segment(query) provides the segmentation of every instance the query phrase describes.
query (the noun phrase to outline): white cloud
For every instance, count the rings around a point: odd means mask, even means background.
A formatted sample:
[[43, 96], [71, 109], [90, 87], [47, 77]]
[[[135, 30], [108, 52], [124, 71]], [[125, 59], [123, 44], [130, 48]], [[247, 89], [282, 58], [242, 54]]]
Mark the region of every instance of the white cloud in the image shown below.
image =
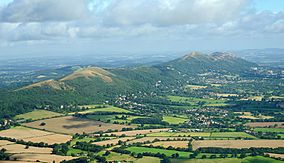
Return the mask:
[[188, 24], [216, 23], [222, 23], [231, 19], [239, 15], [241, 10], [246, 6], [248, 0], [151, 0], [153, 1], [145, 0], [115, 0], [110, 2], [107, 7], [103, 10], [99, 12], [100, 15], [104, 24], [116, 26], [117, 25], [131, 25], [152, 24], [158, 26], [185, 25]]
[[14, 0], [12, 3], [0, 9], [0, 43], [7, 42], [25, 41], [40, 42], [44, 40], [50, 40], [55, 43], [58, 41], [65, 42], [71, 40], [113, 40], [117, 39], [130, 40], [140, 39], [159, 40], [167, 42], [174, 40], [193, 40], [197, 39], [212, 40], [215, 38], [223, 38], [223, 40], [236, 37], [240, 38], [268, 36], [282, 37], [284, 32], [284, 14], [280, 12], [276, 13], [267, 11], [265, 12], [256, 12], [251, 7], [251, 1], [247, 0]]
[[88, 12], [87, 7], [87, 0], [15, 0], [9, 4], [1, 9], [0, 10], [0, 21], [5, 22], [35, 22], [56, 21], [67, 21], [76, 20], [86, 16], [87, 12]]

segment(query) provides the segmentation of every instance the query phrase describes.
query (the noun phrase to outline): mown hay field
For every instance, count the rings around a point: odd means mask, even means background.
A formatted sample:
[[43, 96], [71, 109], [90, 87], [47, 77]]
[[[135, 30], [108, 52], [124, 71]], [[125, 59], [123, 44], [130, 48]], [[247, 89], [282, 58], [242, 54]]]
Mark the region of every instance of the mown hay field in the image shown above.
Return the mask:
[[119, 141], [123, 141], [124, 142], [129, 141], [135, 139], [135, 137], [123, 137], [125, 138], [120, 138], [108, 140], [91, 143], [94, 144], [101, 146], [105, 146], [109, 144], [110, 145], [117, 145]]
[[4, 130], [0, 131], [0, 136], [2, 137], [6, 137], [18, 139], [23, 139], [25, 138], [38, 137], [52, 134], [49, 132], [33, 129], [27, 128], [28, 127], [17, 126], [19, 127], [14, 127], [7, 130]]
[[160, 142], [156, 142], [149, 144], [146, 145], [151, 145], [155, 147], [160, 146], [164, 147], [166, 148], [172, 146], [170, 147], [181, 148], [188, 148], [188, 145], [189, 141], [158, 141]]
[[55, 162], [57, 163], [62, 161], [65, 160], [70, 160], [74, 159], [74, 157], [68, 156], [64, 156], [49, 154], [34, 154], [23, 153], [19, 154], [15, 154], [10, 157], [11, 161], [12, 160], [16, 159], [18, 163], [18, 161], [36, 162], [50, 162], [50, 163], [54, 161]]
[[[64, 116], [66, 117], [50, 118], [52, 119], [41, 120], [33, 122], [22, 124], [29, 127], [31, 127], [41, 129], [57, 133], [70, 134], [80, 133], [81, 134], [85, 132], [86, 133], [92, 133], [102, 131], [106, 131], [110, 129], [115, 130], [121, 130], [121, 129], [126, 127], [130, 128], [134, 126], [124, 125], [106, 123], [98, 121], [94, 121], [86, 119], [79, 118], [71, 116]], [[45, 126], [40, 124], [45, 123]]]
[[259, 148], [264, 147], [271, 148], [284, 147], [284, 140], [199, 140], [197, 141], [193, 141], [192, 144], [194, 150], [204, 147], [212, 147], [229, 148], [248, 148], [252, 147]]
[[280, 128], [284, 128], [284, 122], [253, 122], [245, 124], [246, 126], [253, 127], [271, 127]]
[[58, 144], [67, 142], [68, 141], [72, 139], [72, 136], [69, 135], [57, 134], [51, 132], [43, 131], [35, 129], [28, 128], [26, 127], [19, 126], [6, 130], [0, 131], [0, 136], [5, 137], [13, 138], [19, 140], [29, 141], [37, 143], [42, 142], [49, 144], [53, 144], [58, 143]]
[[25, 145], [17, 144], [7, 144], [9, 145], [1, 146], [1, 148], [3, 148], [7, 150], [7, 153], [14, 153], [12, 154], [19, 153], [35, 153], [46, 154], [50, 154], [52, 152], [52, 148], [44, 148], [29, 146], [27, 149]]
[[198, 137], [215, 138], [239, 138], [237, 137], [244, 138], [248, 138], [255, 139], [255, 137], [246, 133], [242, 132], [211, 132], [213, 133], [207, 132], [160, 132], [156, 133], [152, 133], [146, 135], [148, 136], [163, 137]]

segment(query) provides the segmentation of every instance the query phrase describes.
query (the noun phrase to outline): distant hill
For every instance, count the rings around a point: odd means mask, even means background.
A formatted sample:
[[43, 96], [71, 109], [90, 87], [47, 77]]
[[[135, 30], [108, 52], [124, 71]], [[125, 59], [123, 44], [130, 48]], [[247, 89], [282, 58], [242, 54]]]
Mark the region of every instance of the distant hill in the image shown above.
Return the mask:
[[[7, 93], [3, 93], [2, 100], [0, 100], [0, 104], [6, 102], [6, 108], [12, 107], [16, 103], [27, 106], [21, 106], [22, 109], [16, 113], [24, 112], [27, 107], [39, 106], [51, 104], [53, 105], [70, 104], [79, 104], [101, 102], [112, 99], [118, 95], [140, 92], [156, 92], [167, 88], [176, 86], [178, 84], [186, 84], [185, 81], [189, 81], [201, 74], [211, 72], [222, 74], [240, 74], [251, 69], [251, 68], [258, 65], [236, 57], [231, 54], [218, 52], [208, 55], [197, 52], [193, 52], [180, 58], [167, 62], [152, 66], [128, 68], [118, 68], [106, 69], [90, 66], [77, 68], [70, 74], [57, 79], [51, 79], [29, 85]], [[163, 87], [157, 87], [157, 83], [161, 84], [162, 82]]]

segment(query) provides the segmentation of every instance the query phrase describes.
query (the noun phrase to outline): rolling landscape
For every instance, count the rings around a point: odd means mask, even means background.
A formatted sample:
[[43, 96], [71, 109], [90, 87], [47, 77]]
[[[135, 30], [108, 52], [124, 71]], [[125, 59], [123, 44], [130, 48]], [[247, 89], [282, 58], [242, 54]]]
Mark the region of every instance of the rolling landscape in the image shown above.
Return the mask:
[[[15, 161], [39, 161], [46, 162], [57, 161], [70, 162], [74, 161], [103, 162], [123, 161], [130, 162], [209, 162], [213, 161], [232, 162], [255, 162], [259, 160], [271, 162], [279, 162], [283, 157], [284, 144], [283, 93], [283, 72], [277, 68], [261, 66], [237, 57], [230, 53], [218, 52], [207, 54], [192, 52], [179, 58], [169, 61], [150, 66], [125, 67], [121, 68], [105, 68], [93, 66], [80, 66], [64, 68], [66, 75], [62, 77], [44, 80], [23, 86], [15, 87], [1, 92], [1, 124], [0, 139], [3, 156]], [[59, 70], [51, 69], [45, 75], [51, 74]]]
[[55, 0], [0, 0], [0, 163], [181, 163], [284, 163], [284, 0], [278, 0]]

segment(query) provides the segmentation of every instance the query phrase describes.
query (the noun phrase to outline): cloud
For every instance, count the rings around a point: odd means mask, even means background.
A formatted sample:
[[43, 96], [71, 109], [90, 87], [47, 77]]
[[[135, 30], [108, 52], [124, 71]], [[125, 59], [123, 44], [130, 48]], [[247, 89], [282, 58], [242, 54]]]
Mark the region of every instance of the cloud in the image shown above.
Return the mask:
[[86, 15], [88, 11], [87, 6], [88, 5], [87, 0], [15, 0], [9, 4], [5, 7], [0, 8], [0, 22], [36, 22], [57, 21], [69, 21], [76, 20], [82, 18]]
[[157, 40], [158, 43], [167, 42], [178, 40], [200, 40], [214, 40], [215, 38], [225, 40], [235, 38], [247, 38], [252, 36], [257, 37], [268, 36], [278, 38], [283, 37], [284, 29], [284, 15], [282, 12], [260, 11], [255, 11], [252, 7], [251, 1], [247, 0], [14, 0], [13, 2], [0, 8], [0, 42], [49, 41], [52, 43], [61, 42], [77, 41], [124, 40], [144, 40], [148, 41]]
[[239, 15], [241, 10], [245, 7], [248, 2], [247, 0], [150, 0], [114, 0], [102, 9], [103, 8], [98, 7], [96, 8], [101, 17], [103, 23], [107, 25], [116, 26], [122, 25], [126, 26], [133, 25], [150, 24], [158, 26], [164, 26], [181, 25], [192, 24], [215, 23], [222, 23], [231, 19]]

